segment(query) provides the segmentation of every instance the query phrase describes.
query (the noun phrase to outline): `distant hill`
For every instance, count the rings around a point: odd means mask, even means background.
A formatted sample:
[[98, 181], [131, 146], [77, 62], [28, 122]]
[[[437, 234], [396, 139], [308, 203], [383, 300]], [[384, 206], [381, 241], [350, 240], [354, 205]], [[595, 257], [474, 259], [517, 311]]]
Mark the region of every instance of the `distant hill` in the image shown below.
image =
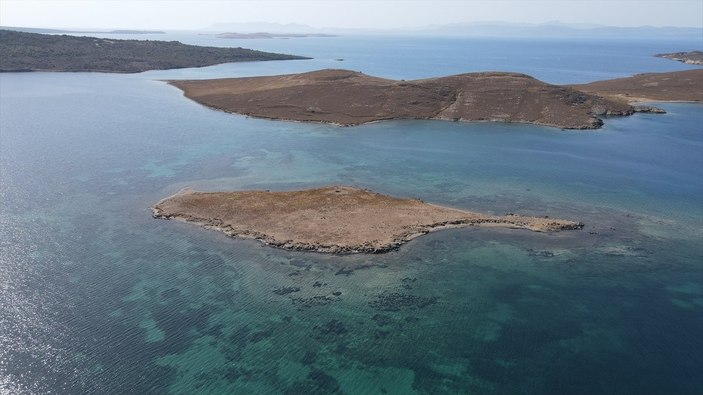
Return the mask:
[[165, 31], [139, 30], [117, 29], [119, 30], [111, 30], [104, 33], [117, 34], [165, 34]]
[[65, 35], [51, 35], [0, 30], [0, 72], [21, 71], [85, 71], [134, 73], [148, 70], [199, 67], [232, 62], [303, 59], [298, 56], [264, 52], [240, 48], [223, 48], [188, 45], [175, 41], [126, 40], [106, 39]]
[[232, 39], [263, 39], [286, 38], [293, 38], [324, 37], [335, 37], [334, 35], [317, 33], [271, 33], [265, 32], [247, 33], [229, 32], [224, 33], [220, 33], [215, 36], [219, 38]]
[[38, 28], [26, 27], [16, 27], [0, 26], [0, 29], [5, 30], [10, 30], [22, 32], [50, 34], [51, 33], [97, 33], [120, 34], [165, 34], [165, 31], [149, 30], [131, 30], [125, 29], [111, 30], [91, 29], [83, 30], [61, 29]]
[[221, 33], [226, 32], [254, 33], [261, 32], [267, 32], [277, 34], [302, 34], [321, 33], [335, 35], [388, 35], [421, 36], [474, 37], [508, 37], [531, 38], [587, 38], [606, 39], [633, 38], [652, 39], [671, 38], [700, 40], [703, 35], [703, 29], [694, 27], [655, 27], [651, 26], [623, 27], [609, 26], [594, 24], [570, 24], [554, 21], [537, 24], [523, 23], [514, 23], [495, 21], [487, 21], [410, 27], [389, 29], [379, 28], [348, 28], [328, 27], [320, 28], [298, 24], [285, 24], [261, 22], [237, 23], [221, 23], [209, 26], [201, 30]]
[[482, 23], [462, 23], [443, 25], [437, 25], [406, 29], [402, 32], [410, 34], [453, 36], [502, 37], [583, 38], [601, 38], [606, 39], [629, 38], [681, 38], [700, 39], [703, 35], [703, 29], [691, 27], [656, 27], [650, 26], [628, 27], [622, 27], [591, 25], [571, 25], [554, 22], [539, 24], [525, 24], [494, 22], [486, 22]]
[[247, 22], [243, 23], [220, 23], [211, 25], [201, 30], [209, 31], [224, 32], [234, 32], [251, 33], [264, 32], [284, 34], [289, 34], [293, 33], [302, 34], [319, 31], [320, 30], [307, 25], [291, 23], [284, 24], [265, 22]]

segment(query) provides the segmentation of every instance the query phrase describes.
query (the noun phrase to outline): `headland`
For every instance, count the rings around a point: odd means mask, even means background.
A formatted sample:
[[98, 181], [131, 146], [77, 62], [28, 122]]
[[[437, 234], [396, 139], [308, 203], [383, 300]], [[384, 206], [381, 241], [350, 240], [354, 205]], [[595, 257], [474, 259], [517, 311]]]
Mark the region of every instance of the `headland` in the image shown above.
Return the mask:
[[681, 62], [686, 64], [697, 65], [703, 65], [703, 51], [691, 51], [687, 52], [681, 52], [658, 54], [654, 56], [664, 58], [672, 60]]

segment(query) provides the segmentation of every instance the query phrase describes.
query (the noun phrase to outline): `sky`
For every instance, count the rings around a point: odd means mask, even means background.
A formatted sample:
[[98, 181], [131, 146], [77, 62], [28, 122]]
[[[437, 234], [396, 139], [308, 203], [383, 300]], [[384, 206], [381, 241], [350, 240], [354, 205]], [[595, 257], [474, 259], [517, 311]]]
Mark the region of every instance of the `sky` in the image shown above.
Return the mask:
[[596, 24], [614, 26], [660, 26], [703, 27], [703, 0], [479, 0], [309, 0], [303, 1], [287, 0], [228, 0], [145, 0], [141, 1], [125, 0], [0, 0], [0, 25], [32, 27], [162, 29], [201, 29], [217, 23], [263, 22], [304, 24], [317, 27], [389, 29], [453, 23], [496, 21], [519, 23], [540, 23], [557, 21], [569, 24]]

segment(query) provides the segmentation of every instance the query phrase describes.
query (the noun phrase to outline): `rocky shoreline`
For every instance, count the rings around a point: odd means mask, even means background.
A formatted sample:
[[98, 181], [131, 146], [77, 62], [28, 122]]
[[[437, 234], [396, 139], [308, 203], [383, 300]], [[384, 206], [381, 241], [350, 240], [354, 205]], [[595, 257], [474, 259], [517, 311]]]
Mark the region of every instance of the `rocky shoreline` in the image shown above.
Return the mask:
[[383, 253], [395, 250], [409, 241], [428, 233], [446, 229], [469, 227], [494, 227], [530, 230], [540, 232], [582, 229], [583, 223], [544, 217], [532, 217], [510, 214], [503, 216], [481, 214], [428, 204], [415, 199], [398, 199], [357, 188], [337, 186], [300, 191], [282, 192], [252, 191], [234, 192], [198, 192], [186, 189], [157, 203], [152, 209], [154, 218], [178, 220], [197, 224], [205, 228], [220, 231], [231, 237], [255, 239], [269, 246], [290, 250], [343, 254], [354, 253]]
[[692, 51], [688, 52], [682, 52], [668, 53], [658, 54], [654, 57], [658, 57], [681, 62], [686, 64], [695, 65], [703, 65], [703, 51]]

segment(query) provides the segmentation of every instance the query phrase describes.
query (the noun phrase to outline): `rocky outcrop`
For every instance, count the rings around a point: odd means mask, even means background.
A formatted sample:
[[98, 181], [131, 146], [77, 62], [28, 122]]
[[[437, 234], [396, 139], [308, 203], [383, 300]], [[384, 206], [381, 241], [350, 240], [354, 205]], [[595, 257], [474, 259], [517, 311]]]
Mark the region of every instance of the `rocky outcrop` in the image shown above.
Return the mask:
[[656, 107], [652, 106], [638, 105], [637, 106], [633, 106], [633, 108], [634, 112], [639, 113], [648, 113], [663, 114], [667, 112], [663, 109]]
[[703, 65], [703, 51], [691, 51], [689, 52], [681, 52], [658, 54], [654, 56], [664, 58], [688, 64], [695, 65]]

